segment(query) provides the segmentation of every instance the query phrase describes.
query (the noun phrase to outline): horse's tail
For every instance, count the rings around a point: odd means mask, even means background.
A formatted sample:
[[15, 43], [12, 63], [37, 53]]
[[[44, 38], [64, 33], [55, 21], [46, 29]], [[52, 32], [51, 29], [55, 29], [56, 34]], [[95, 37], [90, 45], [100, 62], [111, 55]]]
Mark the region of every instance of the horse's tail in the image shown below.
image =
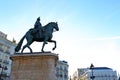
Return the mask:
[[26, 36], [25, 34], [17, 45], [15, 49], [15, 52], [18, 52], [21, 48], [23, 41]]

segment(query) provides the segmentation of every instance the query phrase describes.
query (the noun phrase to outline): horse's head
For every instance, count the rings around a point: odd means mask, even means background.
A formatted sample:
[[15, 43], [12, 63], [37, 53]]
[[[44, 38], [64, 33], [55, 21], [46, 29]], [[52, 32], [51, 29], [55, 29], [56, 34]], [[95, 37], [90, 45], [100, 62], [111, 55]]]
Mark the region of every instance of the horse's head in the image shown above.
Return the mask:
[[55, 29], [57, 31], [59, 31], [59, 28], [57, 22], [52, 22], [50, 23], [54, 30]]
[[49, 23], [42, 28], [45, 28], [45, 31], [48, 32], [59, 31], [59, 28], [57, 22], [51, 22]]

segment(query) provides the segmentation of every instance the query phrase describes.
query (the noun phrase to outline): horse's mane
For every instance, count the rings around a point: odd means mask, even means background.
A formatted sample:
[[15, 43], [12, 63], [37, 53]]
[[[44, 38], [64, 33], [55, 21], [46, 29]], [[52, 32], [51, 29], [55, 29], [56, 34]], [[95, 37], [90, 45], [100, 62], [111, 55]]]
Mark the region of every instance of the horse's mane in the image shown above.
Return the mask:
[[53, 23], [56, 23], [54, 22], [50, 22], [44, 26], [42, 27], [47, 27], [49, 25]]

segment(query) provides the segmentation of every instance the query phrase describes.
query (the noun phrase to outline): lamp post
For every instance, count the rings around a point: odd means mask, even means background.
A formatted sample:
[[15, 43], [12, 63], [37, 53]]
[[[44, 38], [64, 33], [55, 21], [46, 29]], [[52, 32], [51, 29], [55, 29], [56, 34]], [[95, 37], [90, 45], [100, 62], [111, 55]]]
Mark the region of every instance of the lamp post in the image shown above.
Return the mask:
[[[6, 66], [2, 66], [0, 63], [1, 72], [0, 73], [0, 80], [4, 80], [2, 79], [3, 73], [3, 71], [8, 69], [7, 68]], [[6, 75], [5, 76], [6, 78]]]
[[72, 80], [71, 77], [70, 75], [70, 80]]
[[90, 65], [90, 69], [92, 72], [92, 76], [89, 77], [93, 80], [94, 80], [95, 76], [93, 75], [93, 71], [94, 65], [92, 64]]

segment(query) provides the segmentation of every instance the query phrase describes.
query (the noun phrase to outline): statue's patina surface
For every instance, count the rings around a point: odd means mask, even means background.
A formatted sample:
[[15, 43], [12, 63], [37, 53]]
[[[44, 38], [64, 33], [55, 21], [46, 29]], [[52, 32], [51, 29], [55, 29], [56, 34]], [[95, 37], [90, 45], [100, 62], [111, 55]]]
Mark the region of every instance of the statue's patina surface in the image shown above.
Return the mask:
[[34, 41], [43, 42], [43, 43], [42, 47], [41, 52], [44, 52], [44, 47], [46, 43], [47, 45], [47, 42], [53, 42], [55, 44], [53, 48], [53, 51], [56, 47], [56, 41], [54, 40], [52, 40], [53, 35], [52, 34], [55, 28], [56, 31], [59, 31], [59, 28], [57, 22], [51, 22], [46, 25], [42, 27], [41, 23], [38, 21], [40, 21], [40, 17], [38, 17], [36, 22], [35, 23], [34, 28], [29, 29], [28, 33], [27, 31], [26, 33], [22, 38], [18, 44], [15, 49], [15, 52], [18, 52], [20, 50], [24, 39], [26, 38], [27, 42], [26, 45], [24, 45], [21, 51], [22, 54], [25, 48], [29, 48], [31, 53], [33, 52], [31, 48], [30, 47], [30, 46]]

